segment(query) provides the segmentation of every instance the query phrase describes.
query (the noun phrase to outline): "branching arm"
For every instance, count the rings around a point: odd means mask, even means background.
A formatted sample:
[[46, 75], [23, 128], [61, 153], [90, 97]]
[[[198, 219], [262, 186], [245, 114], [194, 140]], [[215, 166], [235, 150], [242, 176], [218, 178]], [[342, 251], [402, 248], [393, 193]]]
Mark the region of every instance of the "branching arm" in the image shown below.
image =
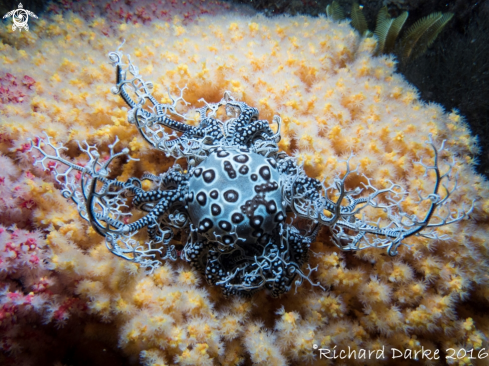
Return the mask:
[[[432, 192], [425, 196], [418, 191], [419, 199], [416, 203], [420, 206], [427, 202], [429, 206], [422, 218], [409, 214], [403, 210], [402, 205], [408, 194], [401, 186], [388, 181], [389, 187], [382, 189], [378, 189], [372, 185], [371, 179], [365, 176], [364, 190], [357, 188], [350, 191], [346, 189], [346, 181], [349, 175], [357, 171], [350, 169], [350, 161], [352, 156], [346, 160], [346, 172], [341, 178], [336, 176], [332, 185], [327, 187], [323, 184], [321, 196], [314, 200], [307, 199], [314, 193], [313, 189], [299, 192], [293, 190], [294, 182], [298, 181], [306, 175], [301, 168], [291, 169], [284, 186], [288, 191], [288, 195], [292, 209], [299, 217], [307, 218], [326, 226], [330, 227], [336, 245], [343, 250], [358, 250], [371, 247], [386, 248], [390, 255], [396, 255], [398, 248], [406, 238], [413, 236], [419, 236], [437, 239], [446, 239], [446, 236], [438, 236], [434, 228], [458, 222], [465, 218], [474, 208], [474, 199], [469, 207], [456, 210], [451, 209], [451, 197], [457, 186], [457, 177], [452, 178], [452, 171], [456, 161], [446, 162], [448, 168], [443, 174], [440, 167], [440, 153], [445, 150], [444, 142], [437, 149], [430, 134], [428, 142], [434, 150], [433, 164], [426, 164], [421, 161], [417, 162], [425, 168], [427, 178], [430, 171], [434, 172], [435, 178]], [[381, 210], [385, 213], [387, 224], [369, 220], [361, 213], [368, 207]], [[346, 198], [348, 205], [341, 205]]]
[[[117, 154], [114, 149], [119, 139], [109, 146], [109, 156], [102, 160], [95, 146], [91, 146], [86, 142], [78, 143], [80, 150], [86, 154], [89, 159], [85, 166], [74, 164], [62, 156], [62, 152], [68, 149], [61, 145], [55, 146], [47, 134], [45, 140], [40, 138], [35, 142], [31, 141], [31, 150], [39, 151], [40, 155], [34, 164], [40, 164], [46, 170], [51, 170], [56, 180], [62, 187], [63, 197], [72, 199], [76, 204], [81, 217], [88, 221], [97, 232], [106, 238], [106, 245], [111, 252], [130, 261], [141, 264], [149, 270], [160, 264], [162, 257], [176, 260], [176, 253], [173, 247], [169, 245], [169, 236], [166, 234], [153, 236], [157, 239], [141, 244], [133, 238], [141, 227], [157, 225], [158, 213], [164, 205], [171, 202], [171, 191], [156, 191], [156, 195], [160, 194], [160, 202], [149, 209], [150, 213], [143, 218], [132, 223], [128, 223], [131, 214], [128, 210], [127, 199], [136, 193], [141, 194], [141, 184], [139, 180], [133, 178], [123, 182], [107, 178], [110, 171], [109, 166], [115, 158], [124, 156], [131, 160], [137, 160], [129, 156], [127, 147]], [[138, 198], [137, 203], [144, 204], [144, 199]], [[160, 247], [159, 243], [163, 243], [166, 249]]]

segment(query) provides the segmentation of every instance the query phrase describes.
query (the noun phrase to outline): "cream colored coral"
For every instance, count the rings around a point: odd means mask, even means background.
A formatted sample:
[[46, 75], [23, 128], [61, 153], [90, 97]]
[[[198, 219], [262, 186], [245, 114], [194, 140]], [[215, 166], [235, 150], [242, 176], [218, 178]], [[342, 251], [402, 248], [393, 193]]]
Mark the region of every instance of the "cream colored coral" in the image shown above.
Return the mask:
[[[0, 44], [2, 71], [20, 75], [28, 72], [36, 80], [35, 91], [25, 103], [0, 107], [2, 117], [0, 151], [13, 159], [27, 139], [45, 131], [58, 142], [68, 143], [70, 158], [81, 159], [73, 141], [86, 139], [107, 154], [107, 145], [117, 136], [140, 162], [129, 162], [117, 170], [121, 180], [147, 172], [159, 174], [174, 163], [142, 141], [126, 119], [127, 106], [109, 91], [116, 78], [106, 56], [125, 39], [123, 50], [136, 58], [142, 75], [155, 83], [154, 97], [163, 102], [167, 97], [166, 86], [174, 93], [187, 84], [184, 96], [191, 106], [180, 112], [194, 114], [200, 99], [217, 102], [226, 90], [260, 111], [260, 118], [270, 120], [274, 114], [280, 114], [283, 121], [281, 148], [302, 162], [309, 176], [331, 183], [334, 175], [346, 172], [342, 159], [355, 152], [351, 164], [370, 176], [375, 187], [384, 187], [390, 179], [412, 192], [402, 208], [413, 214], [425, 212], [426, 207], [418, 207], [416, 189], [426, 195], [432, 188], [433, 177], [423, 177], [424, 171], [412, 161], [433, 155], [425, 143], [430, 132], [438, 143], [447, 138], [448, 157], [456, 154], [460, 188], [454, 196], [454, 206], [466, 204], [479, 197], [470, 220], [441, 229], [450, 240], [411, 239], [394, 260], [374, 248], [357, 254], [338, 253], [324, 229], [312, 248], [311, 266], [319, 265], [316, 277], [328, 291], [305, 285], [275, 301], [262, 292], [251, 299], [223, 299], [219, 290], [207, 286], [201, 276], [183, 264], [167, 264], [148, 277], [131, 264], [110, 255], [101, 238], [79, 218], [74, 207], [67, 203], [48, 176], [31, 167], [23, 154], [23, 169], [32, 169], [38, 177], [27, 182], [38, 206], [32, 218], [39, 227], [51, 229], [46, 239], [53, 252], [52, 260], [62, 277], [79, 281], [75, 292], [88, 302], [89, 313], [116, 327], [123, 352], [141, 357], [142, 362], [149, 365], [241, 364], [246, 358], [257, 364], [276, 365], [309, 361], [321, 364], [312, 344], [333, 348], [403, 347], [447, 348], [468, 345], [477, 349], [487, 346], [488, 315], [470, 317], [474, 300], [486, 305], [489, 300], [488, 274], [488, 243], [489, 185], [472, 170], [477, 143], [457, 111], [446, 113], [440, 106], [422, 103], [415, 88], [394, 72], [396, 62], [391, 56], [371, 57], [376, 44], [374, 38], [362, 39], [347, 22], [337, 23], [322, 17], [247, 18], [235, 14], [215, 18], [206, 16], [186, 26], [177, 19], [172, 23], [154, 22], [147, 25], [123, 24], [109, 36], [103, 35], [100, 18], [89, 24], [74, 14], [43, 19], [29, 32], [4, 35], [10, 42]], [[353, 188], [362, 181], [358, 174], [346, 183]]]

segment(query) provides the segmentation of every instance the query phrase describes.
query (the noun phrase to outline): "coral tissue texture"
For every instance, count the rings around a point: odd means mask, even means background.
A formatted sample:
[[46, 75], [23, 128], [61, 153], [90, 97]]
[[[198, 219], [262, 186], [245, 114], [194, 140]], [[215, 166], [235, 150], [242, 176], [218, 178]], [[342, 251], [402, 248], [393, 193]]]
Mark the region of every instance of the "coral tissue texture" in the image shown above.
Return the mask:
[[[397, 62], [389, 56], [373, 57], [375, 38], [362, 39], [347, 22], [337, 23], [325, 18], [244, 16], [226, 12], [220, 13], [123, 23], [66, 12], [33, 20], [30, 32], [11, 32], [11, 24], [2, 24], [0, 50], [0, 334], [0, 364], [40, 365], [36, 358], [43, 351], [52, 349], [50, 364], [77, 364], [69, 356], [74, 349], [90, 359], [90, 364], [102, 364], [95, 345], [100, 344], [129, 363], [149, 365], [239, 365], [328, 364], [313, 347], [344, 349], [382, 349], [417, 350], [474, 349], [473, 356], [486, 347], [489, 324], [488, 244], [489, 184], [474, 172], [473, 156], [477, 151], [476, 142], [459, 113], [420, 101], [416, 90], [395, 72]], [[396, 181], [412, 193], [404, 204], [407, 212], [422, 215], [426, 207], [417, 206], [418, 194], [431, 193], [434, 176], [423, 177], [424, 169], [412, 161], [433, 158], [433, 150], [426, 142], [430, 133], [438, 145], [444, 138], [449, 151], [443, 158], [456, 156], [459, 190], [452, 196], [454, 209], [477, 198], [470, 219], [438, 229], [448, 240], [409, 239], [395, 259], [373, 248], [359, 253], [342, 253], [333, 245], [325, 228], [311, 248], [311, 267], [318, 266], [311, 279], [320, 282], [327, 291], [306, 284], [275, 300], [262, 291], [250, 299], [223, 298], [220, 290], [211, 287], [184, 262], [168, 263], [149, 276], [133, 264], [108, 253], [103, 240], [79, 216], [74, 205], [63, 198], [52, 175], [33, 166], [27, 139], [46, 133], [67, 146], [66, 155], [81, 165], [85, 161], [74, 140], [86, 140], [106, 155], [116, 135], [138, 161], [123, 162], [112, 172], [120, 181], [149, 172], [157, 175], [167, 170], [174, 162], [150, 148], [128, 122], [124, 102], [110, 92], [115, 76], [106, 56], [126, 39], [122, 51], [132, 55], [145, 79], [155, 82], [154, 95], [161, 103], [168, 99], [167, 88], [175, 95], [186, 85], [184, 97], [190, 104], [179, 112], [193, 115], [201, 97], [210, 102], [218, 102], [226, 90], [260, 111], [260, 118], [271, 120], [275, 113], [283, 118], [281, 148], [302, 162], [308, 175], [330, 183], [336, 174], [345, 174], [344, 159], [354, 152], [350, 165], [359, 169], [347, 184], [356, 188], [367, 174], [378, 189]], [[54, 336], [58, 332], [74, 329], [79, 340], [75, 345]], [[449, 361], [462, 365], [487, 363], [487, 359], [476, 361], [467, 357]], [[344, 364], [377, 364], [379, 360], [358, 360], [345, 358]], [[396, 364], [411, 364], [412, 360], [395, 359]]]

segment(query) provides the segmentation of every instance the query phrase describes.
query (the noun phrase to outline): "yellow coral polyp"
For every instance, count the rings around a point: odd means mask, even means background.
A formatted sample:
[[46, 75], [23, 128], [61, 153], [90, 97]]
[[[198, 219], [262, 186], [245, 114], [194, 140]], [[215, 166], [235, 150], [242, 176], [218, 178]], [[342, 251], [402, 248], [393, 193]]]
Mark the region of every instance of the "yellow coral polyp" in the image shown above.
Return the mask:
[[129, 144], [129, 147], [131, 151], [135, 152], [140, 151], [143, 146], [145, 146], [143, 142], [138, 138], [136, 137], [135, 136]]
[[192, 271], [182, 271], [178, 277], [177, 281], [183, 285], [191, 286], [196, 284], [197, 283], [197, 279], [195, 275]]

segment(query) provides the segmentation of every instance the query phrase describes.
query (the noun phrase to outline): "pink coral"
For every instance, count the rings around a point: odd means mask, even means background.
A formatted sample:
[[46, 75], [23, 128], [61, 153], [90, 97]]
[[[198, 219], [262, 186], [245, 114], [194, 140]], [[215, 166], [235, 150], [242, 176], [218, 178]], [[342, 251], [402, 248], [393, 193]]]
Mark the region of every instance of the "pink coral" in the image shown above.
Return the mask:
[[13, 103], [21, 103], [25, 101], [29, 91], [32, 90], [35, 80], [31, 77], [25, 74], [22, 80], [18, 80], [15, 76], [7, 72], [4, 76], [0, 77], [0, 104]]
[[83, 312], [86, 307], [83, 301], [64, 292], [67, 283], [62, 283], [56, 273], [52, 271], [53, 267], [50, 262], [51, 253], [41, 232], [31, 232], [14, 227], [10, 229], [0, 226], [0, 328], [2, 335], [1, 349], [8, 353], [24, 347], [22, 334], [36, 324], [53, 322], [58, 326], [64, 324], [72, 314]]
[[206, 14], [210, 14], [214, 15], [226, 12], [237, 6], [221, 0], [164, 0], [150, 1], [118, 0], [92, 1], [80, 2], [69, 0], [64, 0], [60, 2], [53, 2], [48, 6], [48, 10], [56, 13], [60, 13], [64, 11], [72, 11], [82, 16], [88, 20], [101, 15], [110, 24], [131, 23], [135, 24], [140, 23], [145, 24], [157, 20], [161, 20], [171, 22], [174, 17], [180, 17], [185, 23], [190, 22], [202, 15]]

